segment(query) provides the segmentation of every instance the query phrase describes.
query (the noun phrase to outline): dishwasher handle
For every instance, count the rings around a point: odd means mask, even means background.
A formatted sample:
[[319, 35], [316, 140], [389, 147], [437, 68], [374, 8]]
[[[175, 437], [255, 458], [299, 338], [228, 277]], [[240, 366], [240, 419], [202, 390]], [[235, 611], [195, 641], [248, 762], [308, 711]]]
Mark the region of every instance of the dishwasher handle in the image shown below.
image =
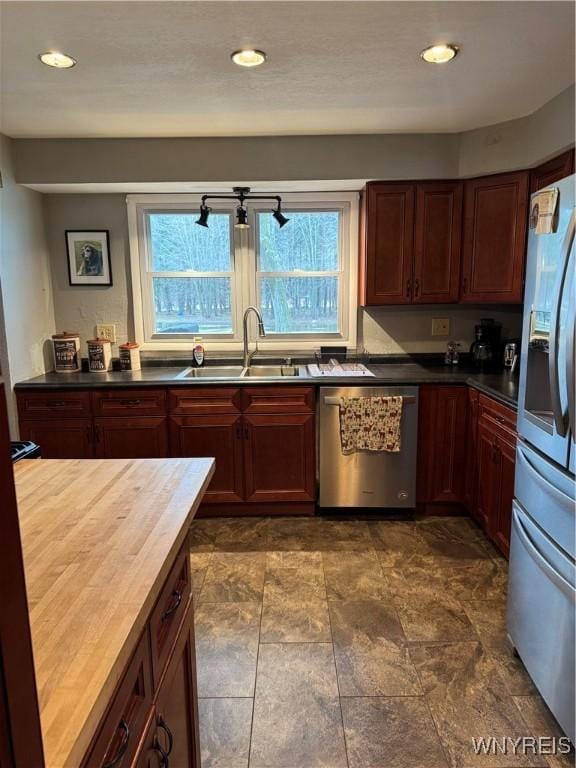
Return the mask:
[[[342, 402], [342, 398], [337, 396], [324, 396], [323, 401], [325, 405], [340, 406]], [[416, 397], [410, 396], [402, 396], [403, 405], [416, 403]], [[356, 399], [362, 399], [361, 397]]]

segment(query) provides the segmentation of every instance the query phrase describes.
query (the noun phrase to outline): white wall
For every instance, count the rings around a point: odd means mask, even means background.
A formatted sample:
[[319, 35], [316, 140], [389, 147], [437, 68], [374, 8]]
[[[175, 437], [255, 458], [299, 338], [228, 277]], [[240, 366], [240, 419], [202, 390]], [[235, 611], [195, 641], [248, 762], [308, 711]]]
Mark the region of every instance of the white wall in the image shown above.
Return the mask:
[[460, 134], [459, 174], [463, 177], [507, 171], [535, 166], [574, 145], [575, 135], [575, 91], [573, 86], [562, 92], [531, 115], [511, 121], [470, 131]]
[[[12, 160], [12, 141], [6, 137], [0, 135], [0, 166], [4, 186], [0, 191], [0, 287], [2, 294], [3, 319], [0, 336], [4, 336], [4, 345], [0, 340], [0, 355], [4, 346], [2, 365], [4, 380], [10, 387], [16, 382], [43, 373], [51, 363], [50, 337], [55, 328], [54, 310], [51, 292], [50, 259], [45, 237], [42, 195], [14, 183]], [[16, 418], [12, 397], [9, 403], [9, 415], [12, 434], [16, 436]]]
[[[94, 336], [96, 323], [114, 323], [117, 327], [117, 338], [120, 343], [134, 338], [133, 317], [130, 283], [126, 197], [120, 194], [104, 195], [45, 195], [46, 234], [50, 253], [56, 325], [59, 331], [71, 331], [81, 333], [82, 355], [87, 356], [85, 342]], [[109, 287], [69, 286], [65, 237], [65, 229], [108, 229], [110, 233], [111, 264], [113, 285]]]
[[[474, 338], [474, 326], [481, 318], [490, 317], [502, 323], [503, 329], [502, 338], [519, 338], [521, 334], [522, 318], [521, 308], [517, 306], [505, 307], [439, 305], [432, 307], [382, 307], [360, 310], [358, 347], [367, 349], [371, 354], [437, 353], [445, 351], [447, 341], [459, 341], [461, 352], [467, 352]], [[433, 337], [431, 333], [432, 318], [448, 318], [450, 322], [450, 334], [446, 337]]]

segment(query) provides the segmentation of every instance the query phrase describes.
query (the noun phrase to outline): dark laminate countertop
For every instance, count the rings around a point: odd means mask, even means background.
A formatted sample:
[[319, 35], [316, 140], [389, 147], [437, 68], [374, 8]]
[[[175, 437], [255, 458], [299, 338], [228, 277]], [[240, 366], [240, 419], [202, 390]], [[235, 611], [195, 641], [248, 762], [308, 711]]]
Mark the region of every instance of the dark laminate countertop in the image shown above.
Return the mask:
[[63, 374], [49, 373], [16, 384], [16, 390], [33, 389], [56, 390], [65, 388], [82, 389], [162, 386], [178, 387], [213, 386], [258, 386], [264, 384], [311, 384], [319, 386], [382, 385], [457, 384], [467, 384], [513, 408], [517, 408], [518, 392], [518, 376], [507, 373], [480, 373], [468, 367], [433, 365], [410, 363], [374, 363], [367, 366], [376, 375], [372, 377], [326, 377], [316, 378], [309, 376], [304, 366], [300, 366], [301, 375], [296, 377], [264, 378], [175, 378], [187, 366], [173, 367], [146, 367], [136, 372], [84, 373]]

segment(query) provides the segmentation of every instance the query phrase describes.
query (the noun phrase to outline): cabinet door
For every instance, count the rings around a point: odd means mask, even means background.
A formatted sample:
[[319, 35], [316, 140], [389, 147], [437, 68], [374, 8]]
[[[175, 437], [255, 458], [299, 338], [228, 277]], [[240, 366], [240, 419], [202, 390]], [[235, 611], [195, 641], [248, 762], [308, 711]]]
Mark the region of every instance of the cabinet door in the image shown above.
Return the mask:
[[476, 506], [475, 501], [476, 495], [477, 473], [477, 464], [478, 454], [477, 450], [478, 432], [478, 409], [479, 393], [475, 389], [468, 388], [468, 397], [467, 429], [466, 444], [466, 464], [465, 487], [464, 501], [467, 508], [472, 517], [476, 516]]
[[198, 728], [198, 709], [197, 702], [192, 600], [190, 600], [176, 644], [175, 648], [159, 690], [156, 705], [156, 731], [157, 743], [169, 758], [169, 764], [175, 768], [200, 768], [200, 758]]
[[369, 183], [366, 190], [362, 230], [362, 255], [360, 281], [360, 304], [366, 305], [411, 304], [413, 253], [414, 203], [415, 191], [414, 185], [402, 183]]
[[75, 419], [20, 421], [20, 435], [22, 440], [31, 440], [40, 446], [42, 458], [55, 459], [64, 459], [77, 458], [81, 459], [94, 457], [93, 433], [91, 420], [86, 418], [80, 419]]
[[466, 182], [465, 199], [463, 269], [461, 301], [476, 303], [521, 303], [523, 296], [523, 281], [527, 224], [528, 194], [528, 171], [473, 179]]
[[168, 454], [167, 449], [168, 445], [166, 427], [166, 419], [162, 417], [113, 417], [109, 418], [95, 418], [94, 423], [96, 454], [97, 458], [165, 458]]
[[515, 443], [506, 441], [499, 437], [496, 446], [496, 464], [497, 468], [496, 485], [493, 507], [491, 511], [491, 518], [489, 522], [489, 535], [505, 557], [509, 557], [512, 511], [512, 504], [514, 493], [515, 460], [516, 448]]
[[449, 303], [458, 301], [460, 280], [462, 223], [463, 186], [458, 182], [424, 182], [416, 185], [416, 209], [414, 243], [414, 270], [413, 299], [414, 303]]
[[430, 502], [463, 502], [465, 485], [465, 453], [467, 417], [467, 389], [463, 387], [437, 387], [436, 412], [434, 422], [434, 470], [432, 478]]
[[243, 498], [243, 467], [242, 458], [243, 436], [241, 425], [241, 416], [237, 414], [218, 414], [212, 415], [184, 416], [171, 416], [169, 424], [171, 457], [215, 457], [215, 473], [203, 499], [203, 503], [241, 502]]
[[148, 724], [145, 735], [141, 743], [140, 748], [132, 764], [132, 768], [165, 768], [166, 764], [166, 758], [159, 744], [156, 729], [156, 712], [154, 709]]
[[299, 501], [313, 501], [315, 497], [315, 461], [314, 414], [271, 414], [261, 415], [245, 415], [243, 419], [246, 439], [244, 447], [245, 467], [246, 500], [254, 502]]
[[574, 148], [564, 153], [537, 167], [530, 172], [530, 191], [533, 193], [566, 177], [574, 173]]
[[486, 532], [489, 533], [496, 496], [497, 476], [495, 435], [491, 428], [481, 419], [478, 424], [477, 455], [477, 481], [475, 511], [473, 516]]

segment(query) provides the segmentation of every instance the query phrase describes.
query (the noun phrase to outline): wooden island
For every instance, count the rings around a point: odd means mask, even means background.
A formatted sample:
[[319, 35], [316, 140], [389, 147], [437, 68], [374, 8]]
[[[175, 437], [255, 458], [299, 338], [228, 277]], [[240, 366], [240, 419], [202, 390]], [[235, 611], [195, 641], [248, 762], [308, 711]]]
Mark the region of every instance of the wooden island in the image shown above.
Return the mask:
[[120, 459], [116, 460], [28, 460], [14, 465], [45, 763], [47, 768], [154, 766], [199, 766], [192, 602], [187, 532], [214, 471], [214, 459]]

